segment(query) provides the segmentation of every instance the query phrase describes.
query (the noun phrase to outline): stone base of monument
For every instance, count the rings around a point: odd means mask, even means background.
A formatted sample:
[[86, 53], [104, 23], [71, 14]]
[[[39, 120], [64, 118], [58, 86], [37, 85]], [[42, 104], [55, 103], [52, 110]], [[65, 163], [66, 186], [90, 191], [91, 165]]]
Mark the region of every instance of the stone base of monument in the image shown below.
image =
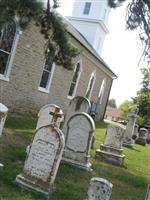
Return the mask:
[[96, 154], [95, 158], [99, 160], [101, 160], [112, 164], [119, 165], [119, 166], [123, 165], [123, 163], [125, 156], [123, 153], [122, 155], [123, 149], [118, 149], [106, 146], [102, 144], [100, 147], [100, 149], [96, 150]]
[[1, 171], [4, 167], [4, 165], [0, 163], [0, 169]]
[[15, 182], [18, 185], [24, 189], [25, 189], [32, 192], [36, 193], [40, 193], [45, 195], [48, 196], [52, 191], [52, 189], [49, 184], [43, 181], [43, 183], [40, 179], [39, 182], [36, 178], [35, 180], [34, 177], [27, 177], [26, 175], [20, 174], [18, 175], [17, 176]]
[[79, 168], [87, 171], [92, 171], [92, 167], [91, 169], [92, 164], [89, 162], [85, 163], [87, 164], [81, 163], [78, 161], [73, 160], [68, 158], [64, 158], [64, 156], [61, 161], [68, 164]]
[[147, 142], [146, 139], [142, 138], [139, 138], [135, 140], [135, 143], [138, 144], [145, 146]]
[[133, 148], [133, 143], [125, 143], [124, 141], [123, 145], [124, 147]]

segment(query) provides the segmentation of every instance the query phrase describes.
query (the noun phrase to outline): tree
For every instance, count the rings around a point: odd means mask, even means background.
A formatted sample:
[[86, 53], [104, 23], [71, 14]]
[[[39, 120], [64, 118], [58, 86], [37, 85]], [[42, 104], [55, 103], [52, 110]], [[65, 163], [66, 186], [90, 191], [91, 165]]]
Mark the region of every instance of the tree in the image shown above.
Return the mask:
[[108, 102], [108, 106], [115, 108], [117, 108], [116, 101], [116, 100], [112, 98], [112, 100], [111, 98]]
[[[141, 32], [139, 36], [141, 41], [143, 45], [144, 50], [142, 56], [143, 59], [147, 61], [148, 65], [150, 62], [150, 23], [150, 0], [130, 0], [130, 1], [127, 7], [126, 20], [127, 28], [130, 30], [134, 30], [138, 28], [142, 31]], [[121, 5], [122, 3], [126, 1], [127, 0], [108, 0], [108, 3], [111, 8], [115, 8]]]
[[131, 101], [127, 101], [127, 100], [119, 106], [119, 109], [121, 112], [122, 117], [126, 119], [128, 115], [129, 108], [133, 105], [133, 102]]
[[15, 20], [23, 30], [30, 22], [34, 20], [36, 23], [36, 25], [40, 26], [40, 30], [43, 35], [44, 35], [46, 43], [45, 48], [45, 54], [46, 58], [49, 56], [51, 56], [53, 60], [57, 63], [55, 64], [61, 65], [65, 68], [70, 69], [73, 67], [72, 58], [77, 56], [79, 52], [78, 51], [78, 50], [69, 43], [67, 29], [66, 31], [66, 26], [62, 21], [61, 17], [59, 17], [55, 10], [59, 5], [59, 1], [57, 0], [47, 0], [47, 6], [46, 10], [44, 7], [44, 3], [43, 3], [38, 0], [0, 0], [0, 30], [2, 30], [3, 26], [8, 23], [15, 19]]
[[142, 75], [143, 73], [143, 78], [141, 83], [142, 85], [142, 86], [141, 90], [137, 92], [137, 96], [136, 97], [134, 100], [134, 102], [138, 105], [139, 109], [139, 115], [142, 119], [143, 117], [143, 124], [147, 124], [150, 125], [150, 68], [143, 68], [145, 69], [141, 69]]

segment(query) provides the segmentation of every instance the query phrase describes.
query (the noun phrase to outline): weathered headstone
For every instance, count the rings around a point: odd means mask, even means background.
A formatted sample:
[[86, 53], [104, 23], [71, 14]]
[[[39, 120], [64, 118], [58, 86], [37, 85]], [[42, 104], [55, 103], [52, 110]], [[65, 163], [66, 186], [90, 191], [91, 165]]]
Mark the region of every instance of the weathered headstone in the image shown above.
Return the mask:
[[57, 108], [59, 109], [59, 113], [57, 113], [61, 116], [58, 118], [57, 117], [57, 121], [56, 124], [59, 129], [60, 125], [60, 124], [63, 120], [64, 119], [63, 112], [60, 108], [60, 107], [54, 104], [48, 104], [44, 106], [43, 106], [40, 110], [38, 114], [38, 119], [37, 123], [36, 130], [43, 126], [49, 125], [49, 124], [53, 123], [52, 120], [53, 120], [53, 116], [49, 113], [51, 112], [55, 112], [53, 111]]
[[93, 177], [90, 182], [90, 186], [88, 191], [87, 200], [110, 200], [113, 184], [108, 181], [108, 180], [101, 178], [97, 177]]
[[146, 195], [145, 200], [150, 200], [150, 185], [149, 183]]
[[150, 144], [150, 129], [148, 129], [147, 138], [147, 144]]
[[7, 115], [8, 111], [8, 109], [4, 104], [0, 103], [0, 137], [1, 137], [3, 129]]
[[[2, 133], [4, 126], [8, 111], [8, 109], [4, 104], [0, 103], [0, 138], [2, 135]], [[0, 170], [3, 169], [4, 165], [0, 163]]]
[[114, 125], [109, 125], [107, 128], [104, 141], [104, 144], [101, 144], [100, 147], [101, 148], [96, 151], [96, 159], [97, 159], [108, 162], [114, 164], [118, 165], [122, 165], [124, 160], [125, 155], [123, 155], [123, 151], [122, 146], [124, 134], [125, 130], [122, 128], [118, 126]]
[[40, 128], [35, 132], [35, 136], [32, 143], [26, 159], [25, 164], [23, 170], [23, 172], [16, 177], [16, 183], [25, 188], [34, 192], [39, 192], [47, 195], [51, 193], [52, 191], [53, 185], [62, 155], [64, 147], [64, 136], [60, 129], [58, 129], [57, 124], [56, 126], [58, 116], [60, 116], [59, 114], [59, 110], [56, 106], [54, 113], [50, 113], [53, 115], [53, 119], [51, 124]]
[[144, 128], [140, 128], [139, 132], [139, 136], [135, 141], [136, 144], [139, 144], [145, 146], [147, 142], [147, 140], [148, 130]]
[[138, 138], [138, 132], [139, 126], [136, 124], [135, 124], [133, 133], [132, 138], [134, 140]]
[[130, 107], [128, 115], [128, 120], [125, 133], [123, 143], [124, 146], [132, 148], [133, 146], [132, 137], [134, 130], [135, 123], [137, 115], [139, 110], [137, 106], [138, 105], [132, 105], [134, 106]]
[[89, 161], [89, 152], [91, 147], [92, 139], [92, 134], [95, 129], [95, 124], [91, 116], [86, 113], [80, 112], [82, 113], [77, 113], [70, 118], [68, 122], [67, 127], [66, 142], [62, 160], [68, 163], [76, 166], [80, 168], [82, 168], [86, 170], [91, 170], [91, 164]]
[[68, 121], [72, 115], [73, 115], [77, 113], [82, 112], [89, 113], [90, 111], [91, 105], [90, 101], [86, 98], [81, 96], [77, 96], [71, 100], [68, 106], [67, 112], [65, 116], [65, 119], [63, 127], [63, 132], [65, 135], [66, 137], [67, 129], [67, 125]]

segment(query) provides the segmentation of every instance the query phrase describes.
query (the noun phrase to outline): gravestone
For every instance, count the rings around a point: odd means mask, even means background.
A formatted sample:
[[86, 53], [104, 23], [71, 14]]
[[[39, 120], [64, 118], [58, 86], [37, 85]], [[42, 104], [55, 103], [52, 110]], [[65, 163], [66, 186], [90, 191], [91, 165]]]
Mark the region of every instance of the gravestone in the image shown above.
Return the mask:
[[72, 115], [73, 115], [80, 112], [84, 112], [89, 114], [91, 106], [91, 105], [90, 101], [86, 98], [81, 96], [76, 96], [78, 97], [73, 98], [70, 102], [68, 106], [67, 113], [66, 112], [63, 128], [63, 132], [65, 135], [66, 137], [67, 129], [67, 125], [68, 121]]
[[125, 155], [123, 155], [123, 151], [122, 146], [124, 134], [125, 130], [122, 128], [118, 126], [114, 125], [109, 125], [107, 128], [104, 141], [104, 142], [105, 143], [100, 145], [100, 149], [96, 150], [96, 159], [108, 162], [109, 163], [115, 164], [118, 165], [122, 165], [124, 160]]
[[138, 138], [138, 132], [139, 126], [136, 124], [135, 124], [133, 133], [132, 138], [134, 140]]
[[80, 112], [82, 113], [77, 113], [70, 118], [68, 122], [67, 127], [66, 142], [62, 160], [72, 165], [74, 165], [80, 168], [82, 168], [86, 170], [91, 170], [91, 164], [89, 161], [89, 152], [91, 147], [92, 139], [92, 134], [95, 129], [95, 124], [91, 116], [86, 113]]
[[128, 123], [127, 121], [126, 129], [123, 142], [123, 146], [125, 146], [131, 148], [133, 147], [132, 137], [134, 130], [135, 123], [137, 115], [139, 110], [137, 106], [138, 105], [132, 105], [134, 106], [130, 107], [128, 114], [128, 121], [127, 119]]
[[90, 186], [88, 191], [87, 200], [110, 200], [110, 198], [112, 190], [113, 184], [108, 181], [108, 180], [101, 178], [97, 177], [93, 177], [90, 182]]
[[40, 109], [40, 110], [38, 114], [38, 119], [37, 123], [36, 130], [43, 126], [44, 126], [48, 125], [52, 123], [53, 117], [50, 113], [51, 112], [55, 112], [53, 111], [57, 108], [56, 107], [59, 109], [59, 113], [58, 113], [60, 116], [57, 120], [56, 124], [59, 129], [60, 125], [60, 124], [63, 120], [64, 119], [63, 112], [60, 108], [60, 107], [54, 104], [48, 104], [44, 106]]
[[22, 187], [31, 191], [36, 192], [42, 193], [47, 195], [51, 193], [53, 188], [53, 184], [56, 176], [59, 165], [62, 155], [64, 147], [64, 136], [60, 129], [56, 125], [59, 114], [60, 111], [58, 107], [56, 107], [55, 111], [50, 113], [53, 115], [52, 123], [49, 125], [44, 126], [35, 131], [35, 136], [29, 150], [28, 154], [26, 158], [25, 163], [23, 170], [21, 174], [17, 175], [16, 179], [16, 183], [20, 185]]
[[150, 200], [150, 185], [149, 183], [146, 195], [145, 200]]
[[[0, 138], [2, 135], [2, 133], [4, 126], [8, 111], [8, 109], [4, 104], [0, 103]], [[0, 163], [0, 170], [3, 169], [4, 165]]]
[[150, 129], [148, 129], [147, 138], [147, 144], [150, 144]]
[[6, 118], [7, 117], [8, 109], [4, 104], [0, 103], [0, 138], [2, 135], [2, 133]]
[[139, 136], [135, 141], [136, 144], [139, 144], [145, 146], [147, 142], [147, 137], [148, 133], [147, 129], [143, 128], [140, 128], [139, 132]]

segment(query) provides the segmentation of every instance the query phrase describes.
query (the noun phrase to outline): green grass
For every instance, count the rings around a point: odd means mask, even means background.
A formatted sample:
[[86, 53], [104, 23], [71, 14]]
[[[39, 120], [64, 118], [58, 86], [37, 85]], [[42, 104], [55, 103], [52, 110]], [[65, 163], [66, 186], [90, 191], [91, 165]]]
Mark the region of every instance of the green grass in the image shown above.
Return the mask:
[[[104, 178], [108, 180], [113, 183], [113, 189], [111, 197], [111, 200], [143, 200], [146, 194], [147, 186], [150, 181], [150, 144], [145, 147], [136, 144], [133, 149], [129, 149], [124, 147], [125, 161], [123, 167], [119, 167], [95, 160], [95, 151], [100, 145], [103, 141], [106, 128], [108, 124], [99, 121], [96, 125], [96, 129], [94, 133], [96, 139], [93, 150], [91, 150], [91, 160], [93, 171], [91, 172], [87, 172], [85, 171], [66, 164], [61, 164], [58, 171], [54, 186], [54, 191], [51, 200], [83, 200], [85, 199], [91, 177], [96, 176]], [[27, 145], [29, 145], [34, 135], [34, 130], [36, 126], [37, 119], [29, 116], [24, 117], [17, 115], [9, 115], [6, 122], [5, 127], [2, 138], [0, 140], [0, 162], [4, 164], [4, 170], [0, 172], [0, 200], [42, 200], [46, 199], [46, 197], [28, 192], [15, 185], [14, 182], [16, 175], [22, 171], [26, 155], [25, 151]]]

